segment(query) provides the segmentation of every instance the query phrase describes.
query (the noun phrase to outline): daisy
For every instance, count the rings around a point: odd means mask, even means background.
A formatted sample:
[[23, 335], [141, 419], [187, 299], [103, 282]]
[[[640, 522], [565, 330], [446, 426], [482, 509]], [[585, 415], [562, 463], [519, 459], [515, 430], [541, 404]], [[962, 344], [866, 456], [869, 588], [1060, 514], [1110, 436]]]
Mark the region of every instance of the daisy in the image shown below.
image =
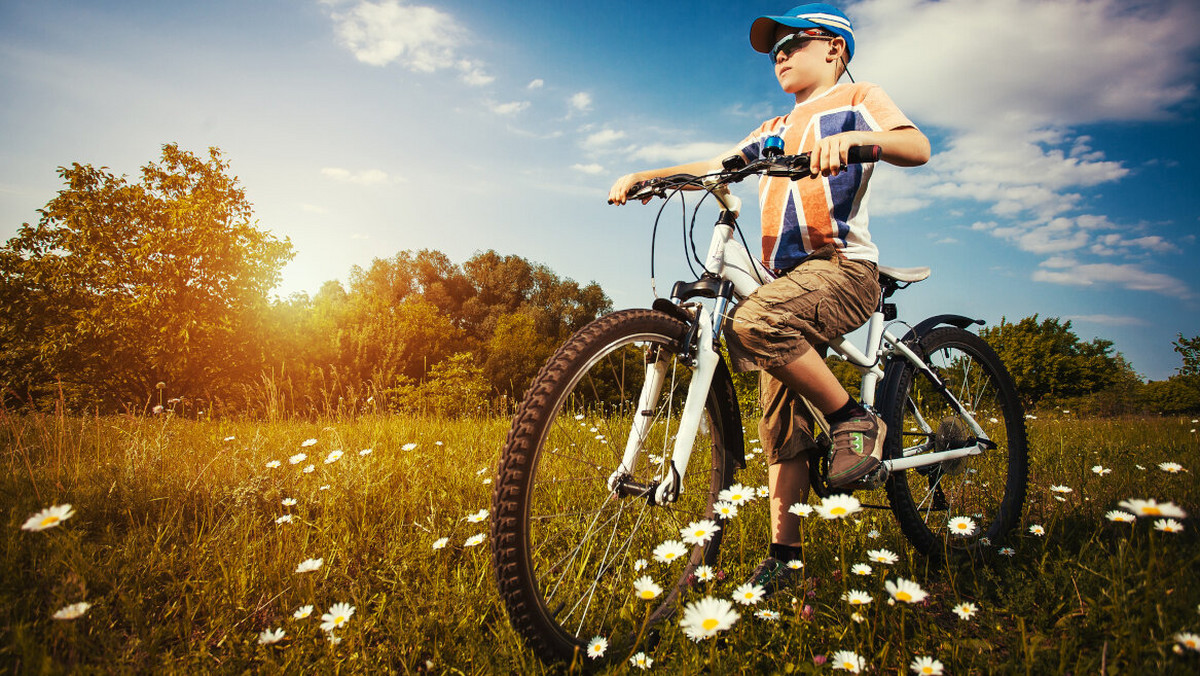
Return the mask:
[[975, 533], [977, 528], [976, 524], [971, 518], [960, 516], [949, 519], [948, 526], [951, 532], [957, 536], [966, 537]]
[[313, 438], [309, 438], [300, 444], [302, 448], [303, 447], [311, 447], [317, 443], [317, 439]]
[[866, 621], [866, 618], [858, 612], [854, 612], [850, 617], [853, 621], [860, 624]]
[[1172, 502], [1159, 503], [1152, 499], [1145, 500], [1139, 499], [1130, 499], [1119, 502], [1118, 506], [1138, 516], [1157, 516], [1177, 518], [1186, 518], [1187, 513]]
[[969, 620], [978, 611], [978, 607], [974, 604], [969, 602], [963, 602], [953, 607], [952, 610], [957, 616], [964, 620]]
[[797, 516], [804, 517], [810, 516], [813, 511], [813, 506], [806, 503], [795, 503], [789, 507], [788, 512]]
[[851, 605], [862, 605], [869, 604], [873, 599], [870, 595], [863, 591], [857, 590], [851, 590], [844, 593], [842, 598]]
[[704, 545], [720, 528], [714, 521], [705, 519], [700, 521], [691, 523], [686, 527], [679, 530], [684, 543], [694, 545]]
[[1065, 494], [1072, 493], [1073, 489], [1067, 486], [1063, 485], [1054, 485], [1049, 488], [1053, 492], [1061, 493]]
[[298, 608], [293, 614], [293, 618], [298, 620], [306, 618], [310, 616], [313, 610], [313, 605], [305, 605]]
[[734, 590], [733, 599], [739, 603], [745, 605], [753, 605], [759, 602], [765, 595], [765, 590], [762, 586], [747, 582], [741, 585]]
[[1004, 547], [999, 550], [999, 554], [1006, 556], [1011, 557], [1015, 555], [1015, 549], [1008, 547]]
[[848, 495], [840, 494], [827, 497], [815, 509], [820, 516], [826, 519], [833, 519], [842, 518], [861, 510], [861, 504], [858, 499]]
[[635, 581], [633, 587], [638, 597], [643, 600], [651, 600], [659, 596], [662, 592], [662, 588], [658, 585], [648, 576], [643, 576]]
[[740, 506], [753, 499], [753, 495], [751, 490], [739, 483], [721, 491], [718, 495], [718, 500], [731, 503], [736, 506]]
[[1136, 516], [1128, 512], [1117, 510], [1111, 510], [1105, 514], [1105, 518], [1113, 522], [1130, 523], [1136, 521]]
[[75, 512], [72, 508], [71, 504], [67, 504], [51, 506], [36, 513], [27, 519], [21, 527], [23, 531], [40, 531], [60, 525], [60, 523], [73, 516]]
[[324, 461], [324, 464], [331, 464], [339, 460], [345, 453], [341, 450], [334, 450], [329, 453]]
[[236, 439], [236, 436], [228, 436], [223, 439], [224, 442], [228, 442], [232, 441]]
[[432, 549], [439, 550], [447, 546], [449, 539], [448, 537], [441, 537], [434, 541], [432, 545]]
[[1045, 535], [1045, 529], [1041, 525], [1035, 524], [1029, 527], [1028, 532], [1039, 537]]
[[717, 517], [723, 520], [726, 520], [737, 516], [738, 512], [737, 506], [729, 502], [722, 501], [716, 503], [714, 506], [714, 512]]
[[1162, 471], [1170, 473], [1177, 473], [1186, 471], [1181, 464], [1173, 462], [1161, 462], [1158, 466]]
[[265, 465], [266, 467], [272, 469], [277, 468], [281, 466], [281, 461], [277, 460], [270, 460]]
[[323, 558], [319, 558], [315, 559], [309, 558], [299, 564], [294, 572], [299, 573], [303, 573], [315, 571], [321, 568], [323, 564]]
[[293, 498], [284, 498], [281, 502], [283, 506], [292, 506], [297, 504], [297, 500]]
[[639, 652], [631, 657], [629, 661], [631, 665], [644, 670], [650, 668], [653, 663], [653, 659], [645, 655], [645, 652]]
[[370, 448], [366, 448], [359, 451], [359, 455], [361, 456], [365, 456], [370, 455], [373, 451], [374, 450]]
[[711, 566], [705, 565], [701, 565], [695, 569], [694, 574], [697, 580], [703, 582], [709, 582], [715, 579], [715, 574]]
[[867, 552], [868, 559], [875, 562], [891, 565], [897, 563], [898, 559], [897, 555], [886, 549], [882, 549], [878, 550], [871, 550]]
[[469, 547], [476, 546], [480, 544], [484, 541], [485, 537], [484, 533], [478, 533], [471, 536], [464, 542], [464, 546]]
[[404, 451], [409, 451], [413, 450], [417, 447], [416, 443], [411, 442], [404, 444], [400, 449]]
[[917, 674], [924, 676], [939, 676], [943, 674], [944, 666], [940, 661], [928, 656], [922, 656], [914, 659], [910, 666], [910, 670]]
[[634, 571], [637, 572], [642, 570], [646, 568], [648, 565], [647, 559], [641, 558], [634, 562]]
[[61, 620], [71, 620], [76, 619], [84, 615], [92, 605], [87, 602], [79, 602], [65, 606], [52, 614], [52, 619]]
[[766, 609], [761, 609], [755, 613], [755, 616], [762, 620], [771, 622], [778, 621], [782, 615], [777, 611]]
[[1200, 652], [1200, 635], [1188, 632], [1181, 632], [1174, 635], [1173, 637], [1178, 644], [1194, 651]]
[[715, 636], [718, 632], [730, 629], [740, 618], [740, 614], [735, 611], [731, 602], [727, 600], [707, 596], [699, 600], [688, 604], [684, 610], [680, 625], [687, 637], [694, 641], [698, 641]]
[[687, 554], [687, 547], [682, 543], [675, 540], [667, 540], [656, 547], [653, 551], [653, 557], [656, 561], [664, 563], [669, 563]]
[[867, 533], [867, 537], [873, 539], [878, 539], [881, 535], [880, 531], [876, 530], [877, 529], [873, 529]]
[[261, 632], [258, 638], [258, 644], [263, 645], [268, 645], [277, 643], [284, 637], [285, 632], [281, 627], [274, 630], [265, 630]]
[[589, 658], [596, 659], [604, 655], [608, 647], [608, 642], [604, 637], [597, 636], [592, 638], [587, 647], [587, 653]]
[[872, 570], [871, 566], [867, 564], [863, 563], [853, 564], [851, 571], [852, 573], [858, 575], [863, 575], [863, 576], [871, 574]]
[[770, 496], [769, 487], [765, 486], [761, 486], [756, 489], [756, 494], [758, 498], [769, 498]]
[[296, 465], [302, 462], [307, 459], [307, 455], [304, 453], [298, 453], [288, 458], [290, 464]]
[[1096, 465], [1091, 468], [1092, 472], [1098, 475], [1103, 476], [1112, 472], [1112, 469], [1103, 467], [1102, 465]]
[[864, 658], [851, 651], [837, 651], [831, 657], [833, 670], [845, 670], [851, 673], [858, 673], [865, 668], [866, 663]]
[[466, 520], [471, 523], [479, 523], [487, 519], [489, 512], [486, 508], [484, 508], [475, 513], [471, 514], [466, 517]]
[[801, 560], [797, 559], [791, 559], [786, 564], [789, 569], [795, 570], [799, 570], [803, 568], [804, 564]]
[[335, 604], [321, 617], [322, 621], [321, 628], [323, 631], [330, 632], [345, 625], [349, 620], [355, 611], [355, 607], [343, 602]]
[[325, 484], [325, 485], [320, 486], [318, 490], [323, 491], [325, 491], [330, 490], [331, 486], [329, 484]]
[[303, 473], [311, 473], [315, 471], [315, 465], [311, 464], [309, 464], [303, 469]]
[[343, 639], [337, 636], [330, 632], [327, 636], [328, 640], [331, 645], [337, 645], [341, 643]]
[[917, 583], [903, 578], [897, 578], [896, 582], [890, 581], [886, 581], [885, 586], [889, 594], [894, 600], [901, 601], [908, 603], [918, 603], [924, 600], [928, 595]]
[[286, 514], [279, 517], [275, 521], [275, 523], [278, 524], [290, 523], [293, 519], [293, 515], [289, 514]]
[[1169, 533], [1181, 533], [1184, 529], [1183, 524], [1173, 519], [1159, 519], [1155, 521], [1154, 526], [1155, 530], [1157, 530]]

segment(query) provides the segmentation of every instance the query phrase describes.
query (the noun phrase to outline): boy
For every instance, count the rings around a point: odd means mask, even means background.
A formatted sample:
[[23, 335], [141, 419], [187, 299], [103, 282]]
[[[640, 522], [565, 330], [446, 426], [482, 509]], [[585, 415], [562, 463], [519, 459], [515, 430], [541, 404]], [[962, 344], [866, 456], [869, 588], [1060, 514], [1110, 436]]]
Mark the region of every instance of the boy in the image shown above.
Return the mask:
[[764, 264], [779, 276], [736, 306], [726, 327], [726, 335], [735, 370], [760, 370], [760, 398], [765, 412], [759, 426], [760, 438], [768, 455], [772, 540], [769, 554], [750, 579], [772, 593], [794, 583], [795, 574], [785, 563], [800, 558], [799, 517], [788, 512], [789, 505], [808, 499], [808, 451], [816, 447], [816, 425], [805, 400], [828, 420], [832, 442], [829, 482], [842, 487], [868, 475], [880, 462], [886, 430], [885, 424], [851, 398], [823, 361], [825, 343], [864, 324], [878, 303], [877, 250], [867, 230], [867, 188], [872, 171], [871, 165], [846, 166], [849, 147], [878, 144], [884, 161], [901, 166], [919, 166], [930, 159], [930, 143], [878, 86], [866, 83], [838, 84], [856, 47], [852, 24], [844, 12], [824, 3], [810, 3], [793, 8], [783, 15], [758, 17], [751, 26], [750, 40], [754, 50], [769, 54], [780, 87], [795, 98], [795, 108], [786, 115], [766, 121], [731, 151], [710, 160], [630, 174], [615, 181], [608, 200], [622, 205], [630, 188], [639, 181], [680, 173], [701, 175], [721, 170], [721, 160], [736, 152], [750, 162], [759, 158], [766, 137], [782, 136], [785, 155], [811, 151], [811, 174], [809, 178], [762, 177], [759, 186]]

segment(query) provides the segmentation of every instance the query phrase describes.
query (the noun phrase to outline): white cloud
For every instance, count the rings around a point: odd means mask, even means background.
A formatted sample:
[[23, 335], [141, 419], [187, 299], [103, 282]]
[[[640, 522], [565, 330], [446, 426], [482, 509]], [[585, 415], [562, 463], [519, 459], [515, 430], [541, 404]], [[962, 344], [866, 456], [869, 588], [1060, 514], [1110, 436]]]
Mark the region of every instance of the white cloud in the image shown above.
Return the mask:
[[568, 104], [572, 113], [576, 112], [583, 113], [590, 111], [593, 106], [593, 99], [591, 94], [587, 92], [579, 92], [569, 97]]
[[598, 175], [604, 173], [605, 169], [602, 165], [594, 163], [582, 164], [577, 163], [571, 166], [572, 169], [589, 175]]
[[677, 164], [711, 159], [731, 150], [731, 145], [724, 143], [702, 142], [694, 142], [679, 144], [670, 144], [656, 143], [630, 149], [630, 157], [636, 160], [650, 163], [667, 164]]
[[1149, 323], [1137, 317], [1101, 314], [1091, 314], [1089, 315], [1073, 315], [1064, 317], [1064, 319], [1077, 323], [1098, 324], [1108, 326], [1143, 326]]
[[625, 132], [609, 129], [605, 129], [590, 134], [581, 141], [581, 145], [585, 151], [595, 152], [609, 149], [613, 143], [626, 137]]
[[527, 89], [534, 90], [543, 88], [545, 83], [543, 79], [538, 78], [533, 80], [527, 85]]
[[342, 168], [334, 167], [321, 168], [321, 174], [337, 181], [367, 186], [374, 185], [380, 185], [401, 180], [392, 178], [385, 172], [378, 169], [368, 169], [355, 172]]
[[466, 32], [451, 15], [430, 7], [407, 5], [395, 0], [383, 0], [376, 2], [362, 0], [345, 12], [337, 11], [332, 13], [336, 34], [342, 45], [351, 51], [359, 61], [380, 67], [395, 62], [411, 70], [428, 73], [456, 66], [456, 49], [462, 42]]
[[490, 103], [488, 106], [493, 113], [504, 116], [513, 115], [527, 109], [532, 104], [528, 101], [514, 101], [506, 103]]
[[1042, 268], [1033, 272], [1032, 279], [1036, 281], [1075, 286], [1114, 285], [1130, 290], [1147, 291], [1186, 300], [1192, 298], [1193, 294], [1187, 284], [1180, 280], [1165, 274], [1146, 271], [1136, 264], [1112, 264], [1108, 263], [1090, 264], [1079, 263], [1073, 259], [1062, 257], [1054, 257], [1043, 263]]

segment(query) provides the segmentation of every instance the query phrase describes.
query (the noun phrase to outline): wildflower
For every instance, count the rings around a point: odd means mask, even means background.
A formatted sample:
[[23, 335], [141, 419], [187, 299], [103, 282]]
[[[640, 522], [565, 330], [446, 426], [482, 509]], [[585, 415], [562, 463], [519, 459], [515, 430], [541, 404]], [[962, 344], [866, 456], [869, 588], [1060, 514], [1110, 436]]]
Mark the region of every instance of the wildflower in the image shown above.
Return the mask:
[[266, 463], [265, 466], [270, 469], [278, 468], [282, 463], [278, 460], [271, 460]]
[[753, 605], [759, 602], [765, 595], [765, 590], [762, 586], [751, 583], [744, 583], [735, 589], [733, 595], [733, 599], [739, 603], [745, 605]]
[[283, 506], [293, 506], [297, 504], [297, 500], [293, 498], [285, 498], [281, 501]]
[[1004, 547], [999, 550], [999, 554], [1006, 556], [1011, 557], [1015, 555], [1015, 549], [1008, 547]]
[[1152, 499], [1145, 500], [1137, 499], [1128, 499], [1118, 503], [1118, 506], [1138, 516], [1156, 516], [1178, 518], [1186, 518], [1187, 513], [1172, 502], [1159, 503]]
[[1180, 463], [1170, 462], [1162, 462], [1157, 466], [1163, 471], [1169, 473], [1177, 473], [1186, 471]]
[[865, 659], [852, 651], [836, 651], [832, 657], [833, 664], [832, 668], [835, 670], [845, 670], [851, 673], [859, 673], [866, 665]]
[[908, 603], [918, 603], [924, 600], [928, 595], [917, 583], [903, 578], [899, 578], [894, 582], [889, 580], [884, 584], [890, 596], [895, 600], [902, 601]]
[[236, 438], [236, 436], [230, 436], [224, 437], [223, 441], [226, 442], [234, 441]]
[[861, 614], [855, 611], [850, 617], [853, 621], [860, 624], [866, 621], [866, 618]]
[[765, 486], [761, 486], [756, 489], [756, 494], [758, 498], [769, 498], [770, 496], [769, 487]]
[[323, 631], [330, 632], [345, 625], [349, 620], [355, 611], [355, 607], [343, 602], [335, 604], [321, 617], [322, 621], [321, 628]]
[[286, 514], [279, 517], [275, 521], [275, 523], [278, 524], [290, 523], [293, 519], [293, 515], [289, 514]]
[[299, 564], [294, 572], [299, 573], [303, 573], [315, 571], [321, 568], [323, 564], [323, 558], [319, 558], [315, 559], [309, 558]]
[[683, 543], [675, 540], [667, 540], [656, 547], [653, 552], [653, 556], [655, 560], [663, 563], [669, 563], [682, 556], [686, 555], [687, 549]]
[[941, 662], [929, 656], [922, 656], [914, 659], [910, 666], [910, 670], [917, 674], [924, 676], [939, 676], [943, 674], [944, 666]]
[[1103, 467], [1102, 465], [1096, 465], [1091, 468], [1092, 472], [1098, 475], [1103, 476], [1108, 474], [1112, 472], [1112, 469]]
[[316, 444], [318, 440], [314, 438], [310, 438], [299, 444], [303, 447], [310, 447]]
[[882, 535], [877, 529], [873, 529], [867, 533], [867, 537], [873, 539], [878, 539]]
[[329, 453], [324, 461], [324, 464], [331, 464], [339, 460], [345, 453], [341, 450], [334, 450]]
[[740, 618], [740, 614], [735, 611], [731, 602], [727, 600], [707, 596], [699, 600], [688, 604], [684, 610], [680, 625], [687, 637], [694, 641], [698, 641], [715, 636], [718, 632], [730, 629]]
[[697, 580], [703, 582], [708, 582], [715, 579], [715, 574], [711, 566], [705, 565], [701, 565], [695, 569], [694, 574]]
[[860, 510], [861, 504], [858, 499], [848, 495], [840, 494], [826, 497], [820, 505], [816, 506], [815, 509], [820, 516], [826, 519], [832, 519], [843, 518]]
[[791, 559], [786, 564], [788, 568], [794, 570], [798, 570], [802, 569], [804, 565], [802, 561], [798, 559]]
[[795, 503], [789, 507], [788, 512], [797, 516], [804, 517], [810, 516], [813, 511], [813, 506], [806, 503]]
[[755, 616], [762, 620], [771, 622], [778, 621], [782, 615], [777, 611], [766, 609], [761, 609], [755, 613]]
[[413, 450], [417, 447], [416, 443], [411, 442], [404, 444], [400, 449], [404, 451], [409, 451]]
[[326, 491], [330, 489], [332, 487], [328, 484], [326, 484], [321, 486], [317, 489], [320, 491]]
[[737, 506], [729, 502], [722, 501], [716, 503], [714, 506], [714, 512], [717, 517], [723, 520], [726, 520], [737, 516], [738, 512]]
[[263, 645], [268, 645], [277, 643], [284, 637], [285, 632], [281, 627], [274, 630], [265, 630], [259, 634], [258, 644]]
[[882, 563], [890, 565], [895, 564], [898, 560], [897, 555], [886, 549], [881, 549], [879, 550], [871, 550], [867, 552], [868, 559], [878, 563]]
[[978, 607], [974, 604], [969, 602], [962, 602], [952, 608], [952, 611], [959, 617], [964, 620], [969, 620], [978, 611]]
[[965, 537], [969, 536], [975, 533], [977, 528], [976, 524], [971, 518], [960, 516], [950, 519], [948, 523], [951, 533], [958, 536]]
[[1157, 530], [1169, 533], [1181, 533], [1184, 529], [1183, 524], [1173, 519], [1159, 519], [1155, 521], [1154, 526], [1155, 530]]
[[816, 654], [813, 658], [814, 665], [819, 666], [824, 665], [827, 661], [827, 657], [822, 654]]
[[1200, 652], [1200, 635], [1188, 632], [1181, 632], [1175, 634], [1173, 637], [1178, 644], [1188, 649], [1195, 651]]
[[290, 457], [289, 458], [289, 463], [293, 465], [297, 465], [307, 459], [307, 455], [304, 453], [297, 453]]
[[700, 521], [691, 523], [685, 528], [680, 529], [680, 533], [684, 543], [695, 545], [703, 545], [721, 528], [711, 520], [704, 519]]
[[315, 465], [311, 464], [309, 464], [303, 469], [303, 473], [311, 473], [315, 471]]
[[58, 610], [52, 615], [52, 619], [59, 620], [71, 620], [76, 619], [84, 615], [92, 605], [85, 601], [68, 605]]
[[1135, 515], [1128, 512], [1117, 510], [1111, 510], [1105, 514], [1105, 518], [1114, 522], [1131, 523], [1135, 521], [1137, 517]]
[[475, 513], [471, 514], [466, 517], [466, 520], [471, 523], [479, 523], [487, 519], [489, 513], [488, 509], [484, 508]]
[[604, 637], [597, 636], [592, 638], [587, 647], [587, 653], [589, 658], [596, 659], [604, 655], [608, 647], [608, 642]]
[[62, 522], [72, 517], [75, 513], [70, 503], [60, 505], [55, 505], [44, 509], [28, 518], [21, 527], [23, 531], [40, 531], [57, 526]]
[[313, 610], [313, 605], [305, 605], [298, 608], [293, 614], [293, 618], [298, 620], [306, 618], [310, 616]]
[[851, 590], [844, 593], [841, 597], [851, 605], [862, 605], [869, 604], [873, 599], [868, 593], [858, 590]]
[[359, 455], [361, 456], [365, 456], [370, 455], [373, 451], [374, 450], [370, 448], [366, 448], [359, 451]]
[[1029, 527], [1028, 532], [1039, 537], [1045, 535], [1045, 529], [1041, 525], [1035, 524]]
[[630, 658], [630, 664], [643, 670], [648, 669], [653, 665], [653, 659], [649, 657], [643, 652], [638, 652]]
[[872, 570], [871, 566], [867, 564], [863, 563], [853, 564], [851, 571], [852, 573], [858, 575], [867, 575], [871, 574]]
[[1065, 494], [1072, 493], [1073, 489], [1067, 486], [1063, 485], [1054, 485], [1050, 487], [1050, 491]]
[[326, 635], [330, 644], [335, 646], [341, 643], [343, 639], [337, 636], [331, 632]]
[[480, 544], [484, 541], [485, 537], [484, 533], [478, 533], [471, 536], [464, 542], [464, 546], [469, 547], [476, 546]]
[[662, 588], [658, 585], [648, 576], [643, 576], [634, 582], [634, 589], [638, 597], [643, 600], [651, 600], [659, 596], [662, 592]]
[[642, 570], [647, 567], [648, 563], [645, 558], [640, 558], [634, 562], [634, 571], [637, 572]]
[[736, 506], [740, 506], [745, 503], [753, 499], [751, 490], [739, 483], [721, 491], [718, 495], [718, 500], [732, 503]]
[[448, 545], [449, 539], [448, 537], [441, 537], [434, 541], [432, 545], [432, 549], [439, 550]]

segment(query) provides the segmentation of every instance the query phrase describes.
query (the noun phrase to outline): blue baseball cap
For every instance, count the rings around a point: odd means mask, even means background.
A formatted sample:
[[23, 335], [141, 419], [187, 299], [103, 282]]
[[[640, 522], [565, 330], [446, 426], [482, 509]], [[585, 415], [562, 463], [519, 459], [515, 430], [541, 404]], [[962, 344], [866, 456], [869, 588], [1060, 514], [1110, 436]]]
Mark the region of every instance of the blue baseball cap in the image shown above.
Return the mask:
[[824, 3], [809, 3], [792, 8], [786, 14], [778, 16], [763, 15], [755, 19], [750, 29], [750, 41], [755, 50], [762, 53], [769, 53], [775, 44], [776, 26], [782, 25], [797, 29], [816, 28], [825, 30], [843, 38], [847, 48], [847, 62], [853, 58], [855, 46], [853, 27], [849, 18], [840, 9]]

